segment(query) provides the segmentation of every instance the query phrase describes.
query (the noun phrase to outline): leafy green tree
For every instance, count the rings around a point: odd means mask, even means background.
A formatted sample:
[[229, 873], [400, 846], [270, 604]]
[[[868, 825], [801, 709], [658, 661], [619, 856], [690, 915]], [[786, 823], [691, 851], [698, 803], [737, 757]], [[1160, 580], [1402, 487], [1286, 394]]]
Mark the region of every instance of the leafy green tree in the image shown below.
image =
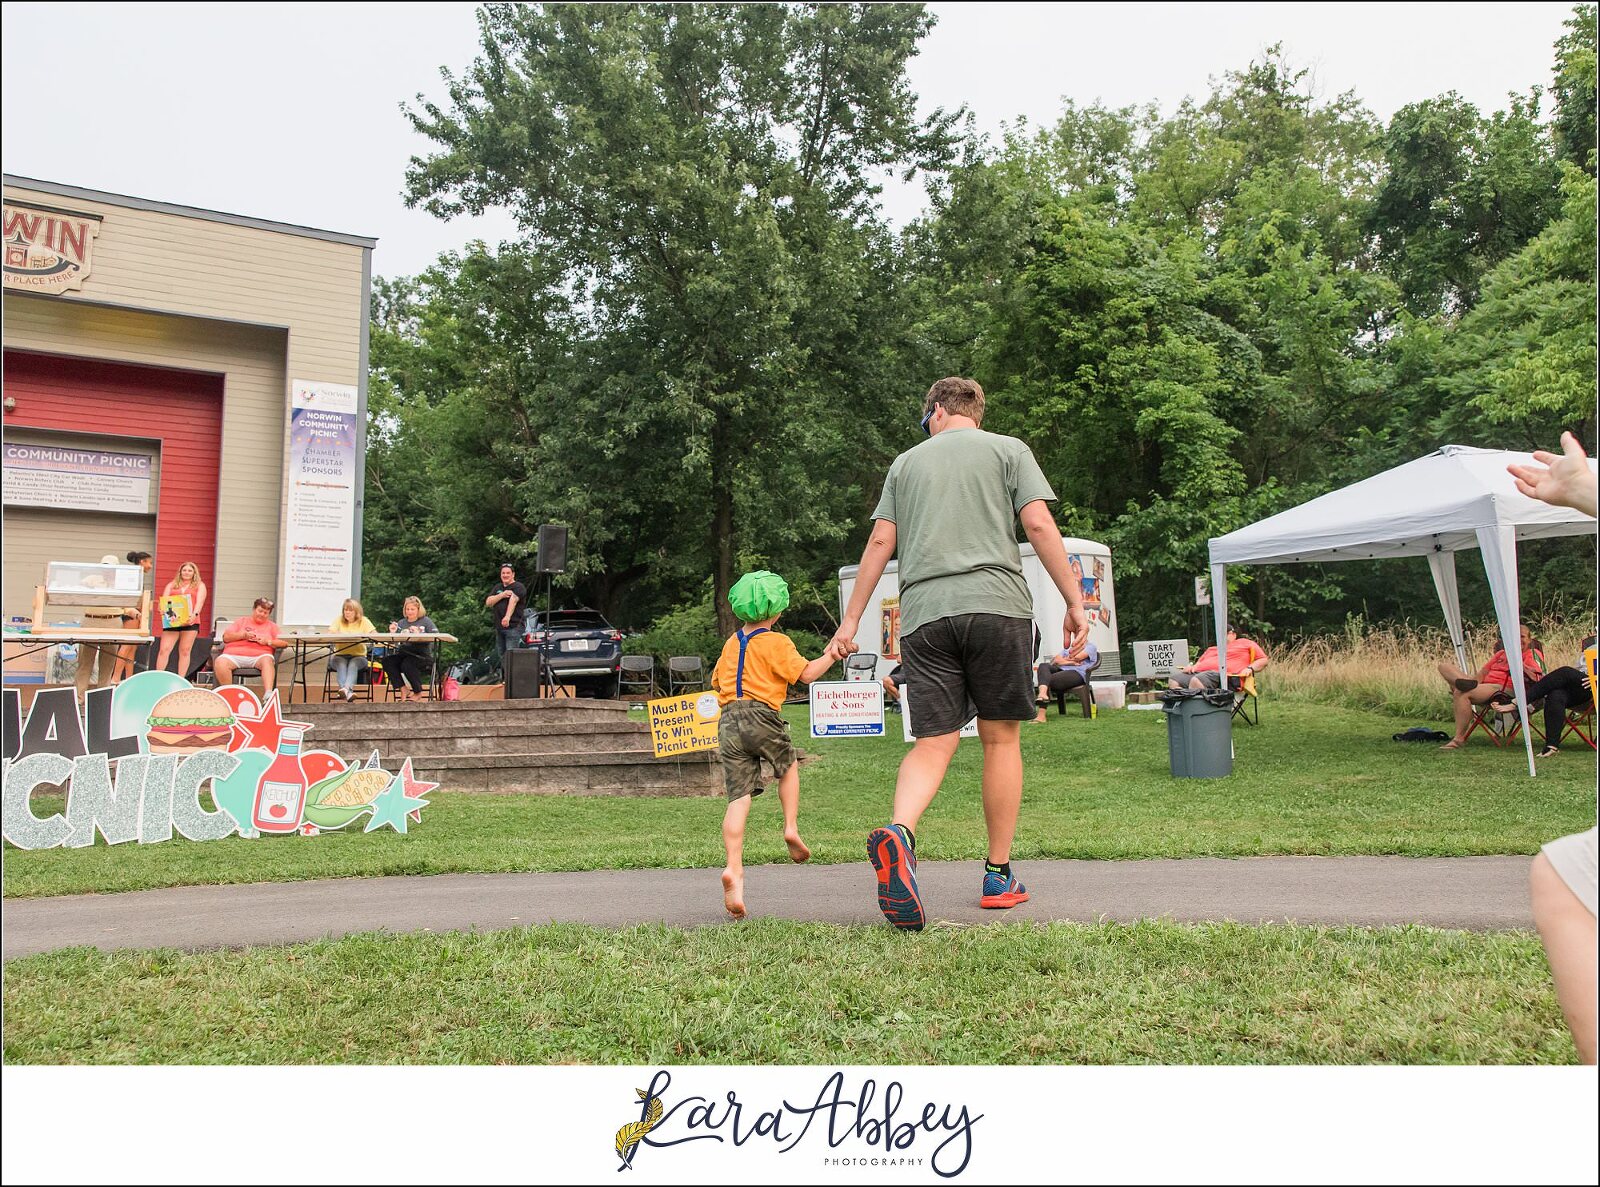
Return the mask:
[[1559, 159], [1578, 165], [1594, 176], [1596, 166], [1593, 155], [1597, 146], [1596, 114], [1597, 98], [1597, 11], [1595, 3], [1577, 5], [1564, 27], [1569, 31], [1556, 42], [1556, 66], [1554, 87], [1555, 109], [1552, 125], [1556, 151]]
[[1447, 388], [1462, 400], [1455, 409], [1479, 414], [1490, 425], [1512, 427], [1524, 448], [1549, 448], [1563, 429], [1571, 429], [1593, 449], [1595, 436], [1596, 324], [1596, 183], [1595, 176], [1567, 162], [1562, 187], [1565, 200], [1562, 215], [1521, 251], [1486, 276], [1481, 301], [1461, 323], [1446, 358], [1452, 372]]
[[606, 392], [640, 453], [675, 454], [674, 495], [681, 511], [699, 514], [721, 626], [732, 629], [725, 599], [740, 552], [834, 538], [864, 499], [852, 485], [807, 485], [806, 464], [821, 453], [882, 454], [879, 427], [892, 421], [894, 402], [913, 395], [889, 381], [871, 344], [886, 314], [895, 269], [892, 246], [875, 213], [876, 176], [885, 169], [939, 168], [948, 158], [953, 114], [918, 121], [904, 69], [932, 18], [918, 5], [494, 5], [481, 9], [482, 55], [460, 78], [450, 77], [447, 108], [420, 101], [409, 117], [441, 150], [411, 163], [409, 198], [442, 216], [500, 205], [515, 211], [530, 248], [560, 264], [560, 285], [583, 311], [598, 366], [619, 365]]
[[1408, 310], [1419, 315], [1462, 312], [1475, 302], [1483, 275], [1538, 233], [1556, 212], [1558, 173], [1546, 130], [1539, 118], [1539, 94], [1512, 98], [1509, 110], [1486, 119], [1455, 93], [1403, 107], [1393, 117], [1383, 138], [1387, 170], [1367, 216], [1367, 226], [1377, 241], [1381, 260], [1401, 287]]

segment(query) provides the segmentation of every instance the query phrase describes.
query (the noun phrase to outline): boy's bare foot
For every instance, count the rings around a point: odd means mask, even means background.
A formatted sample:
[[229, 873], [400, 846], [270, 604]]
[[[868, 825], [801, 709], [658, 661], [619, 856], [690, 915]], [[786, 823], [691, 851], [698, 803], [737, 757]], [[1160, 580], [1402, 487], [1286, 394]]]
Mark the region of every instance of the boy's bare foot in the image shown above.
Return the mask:
[[811, 857], [811, 852], [801, 839], [796, 831], [795, 833], [785, 833], [784, 839], [792, 861], [798, 863], [806, 862]]
[[736, 919], [742, 919], [747, 915], [743, 897], [743, 874], [737, 876], [726, 870], [721, 876], [724, 893], [724, 905], [729, 915]]

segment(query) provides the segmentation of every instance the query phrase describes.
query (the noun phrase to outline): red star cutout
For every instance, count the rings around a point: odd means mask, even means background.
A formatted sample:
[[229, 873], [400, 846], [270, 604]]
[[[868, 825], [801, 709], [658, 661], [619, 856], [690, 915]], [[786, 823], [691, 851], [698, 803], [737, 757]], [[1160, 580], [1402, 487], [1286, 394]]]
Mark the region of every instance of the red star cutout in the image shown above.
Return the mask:
[[[403, 792], [407, 797], [420, 798], [427, 792], [437, 788], [440, 784], [415, 780], [412, 761], [408, 756], [401, 767], [400, 776], [403, 783]], [[421, 812], [418, 808], [410, 813], [410, 818], [415, 822], [420, 822]]]
[[279, 711], [280, 707], [277, 693], [275, 691], [268, 696], [260, 717], [255, 719], [239, 718], [235, 728], [243, 733], [243, 745], [266, 750], [273, 753], [277, 751], [283, 730], [288, 726], [308, 730], [312, 727], [312, 723], [281, 719]]

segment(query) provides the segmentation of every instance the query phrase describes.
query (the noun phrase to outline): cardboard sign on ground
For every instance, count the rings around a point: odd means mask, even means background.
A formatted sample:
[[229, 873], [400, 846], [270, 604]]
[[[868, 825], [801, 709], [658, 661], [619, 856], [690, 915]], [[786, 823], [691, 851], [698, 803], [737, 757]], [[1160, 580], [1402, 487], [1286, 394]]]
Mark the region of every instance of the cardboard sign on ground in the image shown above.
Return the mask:
[[655, 757], [670, 757], [695, 751], [717, 748], [720, 711], [717, 695], [710, 691], [656, 699], [646, 703]]
[[809, 685], [811, 736], [815, 738], [857, 736], [883, 736], [883, 686], [875, 681], [821, 681]]

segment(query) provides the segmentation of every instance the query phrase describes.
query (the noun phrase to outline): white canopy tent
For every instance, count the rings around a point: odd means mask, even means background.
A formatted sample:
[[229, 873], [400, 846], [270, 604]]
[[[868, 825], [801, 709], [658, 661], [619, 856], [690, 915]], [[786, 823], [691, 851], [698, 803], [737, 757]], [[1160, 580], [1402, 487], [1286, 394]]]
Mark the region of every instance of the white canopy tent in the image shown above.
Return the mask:
[[[1455, 552], [1476, 547], [1481, 551], [1503, 639], [1517, 640], [1520, 620], [1516, 540], [1595, 533], [1596, 519], [1568, 508], [1551, 506], [1520, 494], [1506, 467], [1513, 463], [1532, 464], [1532, 454], [1449, 445], [1433, 453], [1208, 542], [1217, 638], [1224, 639], [1227, 616], [1227, 565], [1357, 560], [1426, 555], [1459, 664], [1469, 671], [1456, 581]], [[1535, 772], [1520, 649], [1513, 644], [1506, 649], [1532, 776]], [[1219, 648], [1220, 668], [1226, 681], [1226, 648]]]

